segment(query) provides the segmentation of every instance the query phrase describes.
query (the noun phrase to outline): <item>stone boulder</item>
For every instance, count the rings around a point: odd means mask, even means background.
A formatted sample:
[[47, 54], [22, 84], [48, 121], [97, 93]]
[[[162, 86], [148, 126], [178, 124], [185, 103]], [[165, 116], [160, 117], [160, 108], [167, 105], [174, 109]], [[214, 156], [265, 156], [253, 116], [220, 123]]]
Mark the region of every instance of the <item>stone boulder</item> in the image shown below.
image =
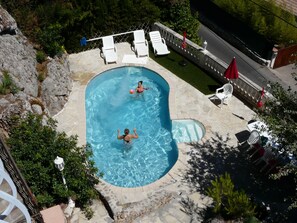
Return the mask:
[[16, 21], [13, 18], [9, 13], [0, 6], [0, 35], [6, 34], [10, 34], [13, 35], [19, 32]]
[[72, 80], [70, 76], [70, 71], [68, 62], [66, 54], [61, 58], [51, 59], [47, 65], [47, 76], [42, 83], [41, 88], [41, 97], [49, 111], [50, 115], [54, 115], [58, 113], [64, 106], [64, 104], [68, 101], [68, 97], [71, 91], [72, 85]]
[[33, 113], [37, 113], [33, 110], [37, 110], [39, 114], [43, 114], [43, 115], [47, 116], [48, 112], [46, 108], [43, 105], [41, 101], [37, 99], [22, 92], [20, 92], [16, 94], [15, 95], [11, 94], [0, 96], [0, 126], [4, 131], [8, 131], [10, 124], [11, 117], [16, 116], [24, 117], [24, 116], [30, 112]]

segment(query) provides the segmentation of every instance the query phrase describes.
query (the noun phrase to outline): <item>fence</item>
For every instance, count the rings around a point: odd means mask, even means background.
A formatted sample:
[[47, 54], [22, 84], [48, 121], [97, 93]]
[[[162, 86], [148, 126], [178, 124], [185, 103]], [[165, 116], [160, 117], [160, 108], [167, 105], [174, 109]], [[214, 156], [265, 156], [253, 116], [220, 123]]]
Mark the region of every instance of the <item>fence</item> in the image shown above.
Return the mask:
[[[159, 23], [154, 23], [152, 29], [160, 32], [162, 37], [166, 40], [166, 44], [174, 50], [181, 54], [188, 59], [197, 65], [201, 68], [205, 70], [220, 82], [225, 83], [229, 81], [224, 77], [224, 72], [228, 65], [219, 59], [215, 57], [206, 51], [201, 47], [187, 39], [187, 46], [185, 50], [182, 47], [183, 36], [177, 33], [165, 26]], [[261, 87], [257, 85], [243, 75], [244, 74], [239, 73], [239, 78], [235, 80], [230, 80], [234, 88], [234, 93], [241, 98], [251, 106], [256, 106], [258, 100], [260, 96]]]

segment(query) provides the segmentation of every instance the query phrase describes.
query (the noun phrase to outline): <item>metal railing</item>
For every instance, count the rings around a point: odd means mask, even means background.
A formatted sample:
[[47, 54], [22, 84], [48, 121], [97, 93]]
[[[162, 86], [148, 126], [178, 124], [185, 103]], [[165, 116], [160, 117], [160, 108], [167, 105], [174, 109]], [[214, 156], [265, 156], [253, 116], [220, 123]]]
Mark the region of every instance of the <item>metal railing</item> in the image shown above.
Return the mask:
[[[132, 43], [133, 39], [133, 35], [131, 35], [135, 30], [139, 30], [143, 29], [147, 34], [149, 32], [151, 28], [151, 24], [147, 23], [142, 23], [144, 24], [140, 24], [133, 26], [132, 26], [127, 30], [124, 31], [126, 32], [116, 33], [112, 33], [108, 35], [112, 35], [114, 38], [114, 42], [116, 43], [127, 42]], [[102, 41], [96, 41], [102, 39], [102, 37], [107, 36], [102, 34], [104, 33], [97, 33], [91, 38], [89, 38], [86, 40], [87, 44], [79, 49], [81, 49], [81, 51], [84, 51], [98, 48], [101, 49], [102, 45]]]

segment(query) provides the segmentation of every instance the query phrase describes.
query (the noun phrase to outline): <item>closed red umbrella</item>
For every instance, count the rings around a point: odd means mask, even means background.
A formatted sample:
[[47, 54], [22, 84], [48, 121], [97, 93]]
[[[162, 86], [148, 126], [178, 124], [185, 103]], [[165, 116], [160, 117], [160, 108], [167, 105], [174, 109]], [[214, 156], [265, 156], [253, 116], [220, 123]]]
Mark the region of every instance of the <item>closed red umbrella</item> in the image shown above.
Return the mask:
[[228, 79], [237, 79], [239, 76], [236, 63], [235, 57], [234, 57], [226, 70], [225, 69], [224, 76]]
[[187, 36], [186, 31], [183, 32], [183, 37], [182, 48], [185, 49], [187, 45], [186, 42], [186, 34]]

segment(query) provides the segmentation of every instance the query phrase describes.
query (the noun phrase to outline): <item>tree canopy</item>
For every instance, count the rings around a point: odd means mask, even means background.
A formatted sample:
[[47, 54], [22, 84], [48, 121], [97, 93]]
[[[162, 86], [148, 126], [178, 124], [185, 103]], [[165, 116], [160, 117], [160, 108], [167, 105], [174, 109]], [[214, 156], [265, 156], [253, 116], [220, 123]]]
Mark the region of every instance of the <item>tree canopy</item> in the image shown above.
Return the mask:
[[[36, 197], [40, 207], [48, 207], [63, 202], [67, 203], [69, 195], [75, 200], [77, 205], [86, 205], [91, 199], [96, 197], [97, 193], [93, 186], [99, 182], [97, 176], [99, 176], [98, 169], [96, 168], [92, 159], [92, 151], [89, 146], [77, 147], [77, 137], [67, 137], [65, 133], [61, 133], [56, 130], [56, 122], [50, 119], [45, 122], [41, 116], [29, 114], [24, 119], [17, 117], [13, 118], [12, 125], [7, 142], [11, 150], [11, 153], [16, 163], [32, 191]], [[54, 161], [57, 156], [64, 158], [65, 166], [63, 171], [67, 184], [68, 190], [63, 183], [61, 172], [54, 166]]]
[[[293, 92], [291, 89], [285, 90], [280, 84], [276, 83], [271, 85], [270, 93], [274, 96], [266, 101], [264, 105], [264, 110], [258, 113], [259, 117], [264, 120], [268, 127], [271, 132], [277, 140], [279, 145], [279, 149], [286, 157], [290, 154], [294, 157], [290, 162], [283, 163], [285, 164], [279, 168], [279, 172], [273, 175], [273, 178], [278, 178], [290, 175], [294, 177], [295, 181], [295, 186], [297, 186], [297, 162], [294, 158], [297, 159], [297, 97], [297, 91]], [[292, 207], [297, 207], [297, 192], [296, 196], [292, 198]]]
[[82, 37], [92, 38], [96, 36], [109, 35], [115, 33], [125, 32], [133, 27], [137, 28], [141, 25], [146, 24], [151, 24], [157, 21], [166, 22], [176, 31], [182, 33], [185, 28], [188, 32], [188, 37], [196, 43], [198, 39], [197, 32], [199, 24], [196, 16], [192, 16], [190, 8], [189, 0], [176, 1], [172, 0], [97, 0], [77, 0], [59, 1], [61, 0], [46, 1], [2, 0], [0, 4], [5, 8], [13, 15], [23, 33], [34, 42], [39, 44], [41, 48], [49, 55], [53, 57], [63, 51], [63, 47], [70, 53], [74, 52], [80, 48], [79, 41]]
[[256, 0], [251, 1], [249, 0], [214, 0], [215, 3], [229, 13], [246, 23], [251, 27], [257, 32], [276, 44], [288, 46], [288, 45], [297, 44], [297, 22], [295, 16], [291, 13], [283, 9], [274, 3], [276, 1]]

